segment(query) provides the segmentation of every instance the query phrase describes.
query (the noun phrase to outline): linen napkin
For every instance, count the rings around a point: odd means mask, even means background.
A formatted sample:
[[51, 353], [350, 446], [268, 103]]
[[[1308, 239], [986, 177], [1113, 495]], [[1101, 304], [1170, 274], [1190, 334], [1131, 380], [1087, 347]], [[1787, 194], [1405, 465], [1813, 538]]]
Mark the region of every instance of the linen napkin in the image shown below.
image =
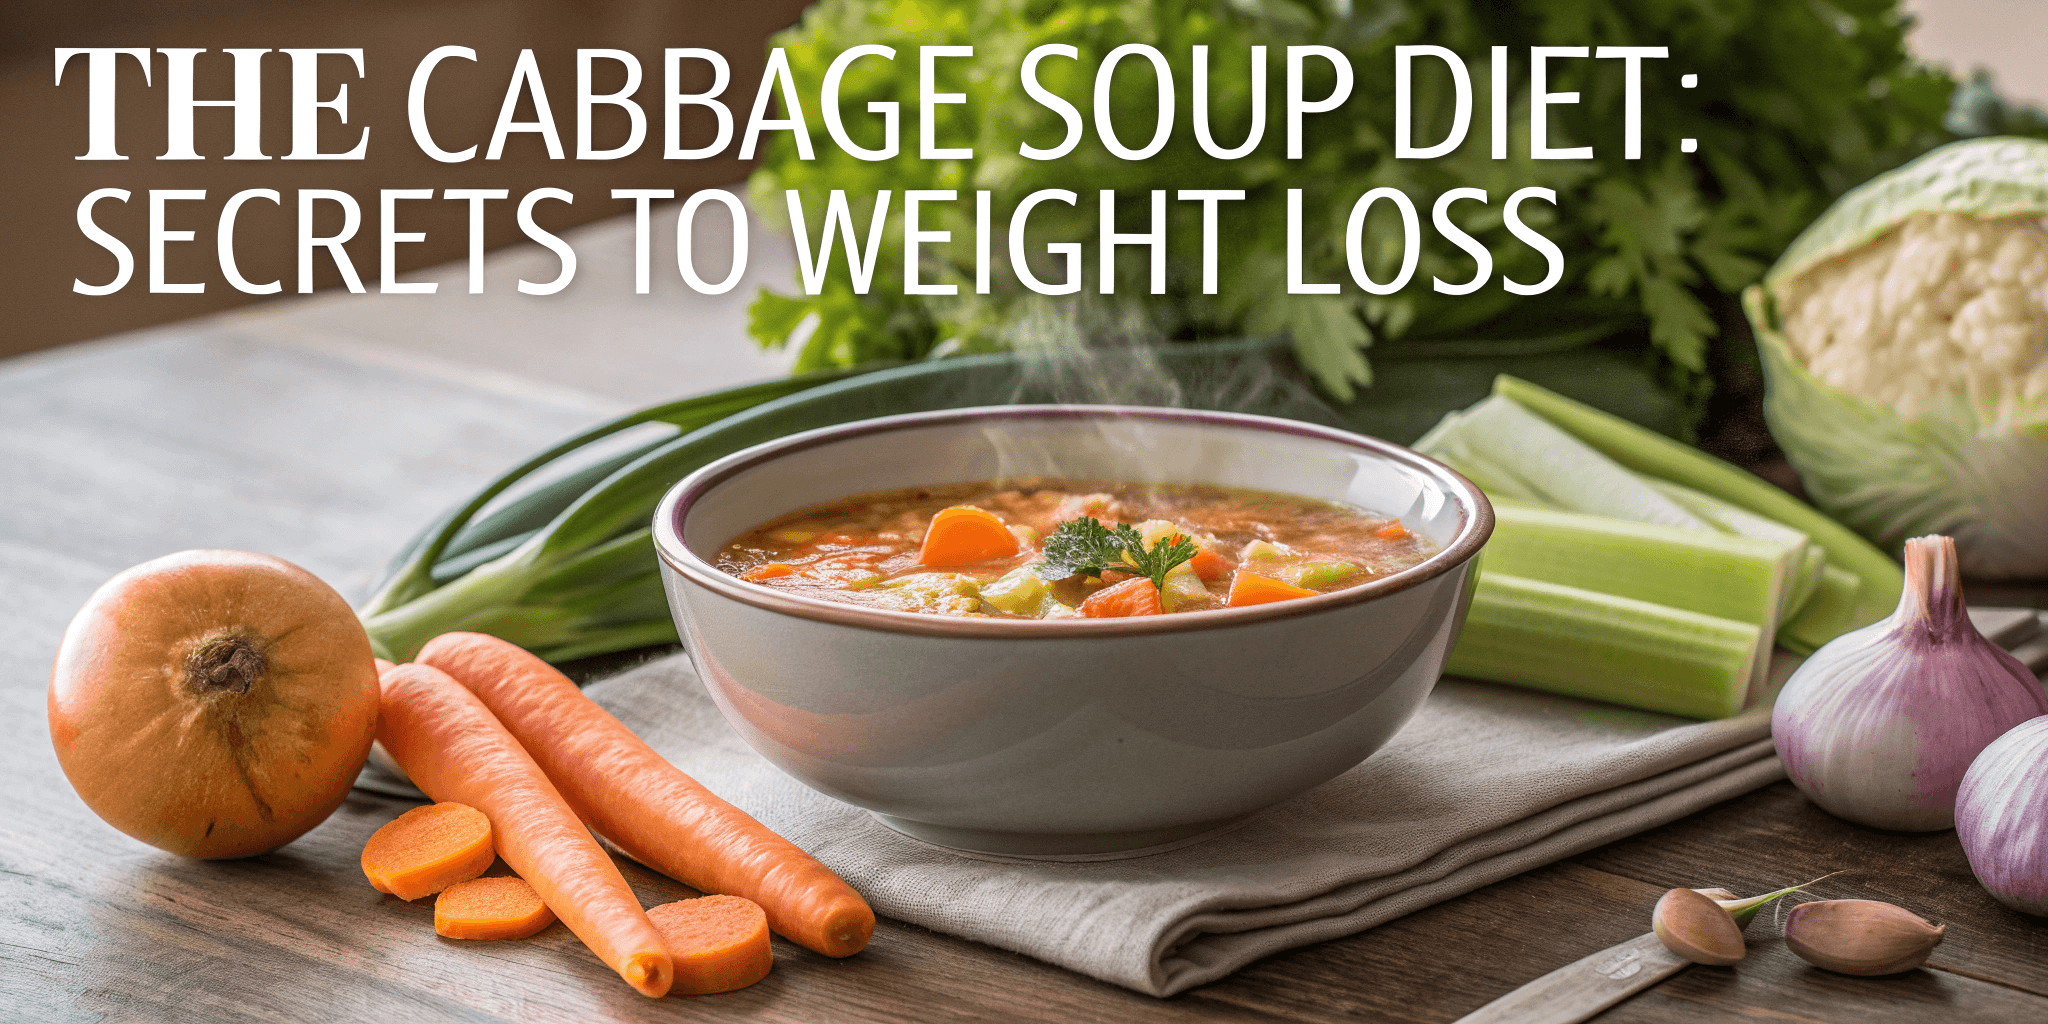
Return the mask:
[[[593, 684], [586, 691], [679, 767], [811, 853], [859, 889], [880, 914], [1019, 952], [1144, 993], [1166, 996], [1218, 978], [1278, 950], [1351, 934], [1502, 879], [1667, 822], [1784, 777], [1769, 740], [1769, 700], [1729, 720], [1700, 722], [1465, 680], [1445, 679], [1410, 723], [1384, 748], [1342, 776], [1221, 831], [1144, 853], [1046, 861], [962, 854], [905, 837], [860, 810], [809, 790], [751, 751], [721, 717], [684, 655], [676, 655]], [[2012, 647], [2038, 630], [2031, 611], [1990, 610], [1979, 614], [1988, 634]], [[1780, 682], [1796, 662], [1782, 655], [1774, 679]]]
[[[1382, 750], [1334, 780], [1214, 833], [1135, 853], [1030, 861], [946, 850], [894, 832], [863, 811], [812, 791], [752, 752], [722, 718], [685, 655], [670, 656], [589, 685], [586, 691], [673, 763], [803, 848], [855, 885], [880, 914], [1023, 953], [1127, 988], [1162, 997], [1214, 980], [1280, 950], [1355, 933], [1502, 879], [1665, 823], [1785, 777], [1769, 739], [1769, 703], [1799, 660], [1780, 653], [1751, 710], [1726, 720], [1700, 722], [1468, 680], [1443, 679], [1418, 713]], [[1972, 608], [1979, 629], [2038, 673], [2048, 667], [2048, 612]], [[419, 796], [395, 769], [374, 756], [357, 786], [390, 795]]]

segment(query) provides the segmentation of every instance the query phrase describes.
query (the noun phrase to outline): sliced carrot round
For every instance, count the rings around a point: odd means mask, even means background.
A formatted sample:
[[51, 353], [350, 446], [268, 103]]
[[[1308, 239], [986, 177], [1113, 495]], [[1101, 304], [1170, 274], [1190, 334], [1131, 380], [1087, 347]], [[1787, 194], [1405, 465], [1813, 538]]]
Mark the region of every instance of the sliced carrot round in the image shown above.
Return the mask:
[[918, 562], [925, 565], [961, 565], [1016, 555], [1019, 549], [1019, 542], [1000, 518], [990, 512], [974, 506], [960, 505], [942, 509], [934, 515], [921, 546]]
[[435, 902], [435, 931], [444, 937], [469, 940], [491, 940], [524, 938], [543, 930], [557, 919], [526, 880], [508, 875], [476, 878], [452, 885], [440, 893]]
[[714, 895], [656, 906], [646, 912], [669, 948], [675, 970], [671, 994], [711, 994], [744, 988], [767, 976], [773, 957], [765, 911], [751, 900], [729, 895]]
[[364, 846], [361, 858], [362, 870], [375, 888], [409, 901], [439, 892], [458, 882], [475, 878], [488, 869], [495, 859], [492, 827], [484, 813], [461, 803], [444, 802], [412, 809], [378, 829]]
[[1164, 610], [1158, 590], [1149, 578], [1134, 577], [1096, 592], [1083, 601], [1078, 611], [1085, 617], [1125, 617], [1163, 614]]
[[1240, 569], [1234, 576], [1228, 599], [1228, 606], [1235, 607], [1254, 605], [1311, 596], [1315, 596], [1319, 592]]

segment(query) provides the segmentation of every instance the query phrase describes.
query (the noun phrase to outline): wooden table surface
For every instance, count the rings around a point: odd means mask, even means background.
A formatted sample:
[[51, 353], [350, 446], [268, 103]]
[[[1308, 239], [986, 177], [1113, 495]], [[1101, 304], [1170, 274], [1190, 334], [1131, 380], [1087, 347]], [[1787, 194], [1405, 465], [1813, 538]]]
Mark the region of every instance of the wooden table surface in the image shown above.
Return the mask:
[[[1450, 1021], [1546, 971], [1647, 931], [1649, 907], [1667, 887], [1721, 885], [1748, 894], [1843, 870], [1818, 895], [1888, 899], [1950, 926], [1928, 969], [1886, 979], [1852, 979], [1809, 968], [1767, 936], [1737, 969], [1693, 967], [1601, 1016], [1600, 1021], [2048, 1021], [2048, 923], [2006, 911], [1976, 886], [1953, 833], [1884, 835], [1829, 818], [1783, 782], [1664, 827], [1468, 894], [1363, 934], [1279, 954], [1222, 981], [1160, 1001], [967, 941], [886, 920], [862, 955], [834, 962], [778, 940], [774, 973], [748, 991], [650, 1002], [632, 993], [559, 925], [528, 941], [481, 944], [437, 939], [428, 902], [408, 905], [370, 889], [355, 864], [363, 840], [404, 805], [360, 792], [308, 836], [268, 856], [215, 864], [161, 854], [102, 825], [71, 792], [50, 750], [43, 706], [49, 660], [66, 621], [99, 582], [130, 563], [189, 546], [246, 547], [294, 559], [359, 599], [384, 559], [418, 526], [500, 467], [641, 397], [635, 389], [684, 394], [762, 370], [730, 337], [667, 355], [675, 370], [658, 385], [622, 366], [619, 393], [607, 395], [588, 358], [507, 337], [495, 367], [476, 362], [477, 337], [428, 337], [409, 347], [389, 340], [419, 309], [366, 297], [349, 307], [313, 301], [0, 364], [0, 781], [0, 1019], [30, 1021], [950, 1021]], [[649, 905], [688, 894], [681, 886], [627, 864], [627, 874]], [[2048, 588], [2014, 587], [1989, 596], [2048, 606]], [[574, 358], [578, 376], [547, 369]], [[658, 324], [659, 304], [633, 314]]]

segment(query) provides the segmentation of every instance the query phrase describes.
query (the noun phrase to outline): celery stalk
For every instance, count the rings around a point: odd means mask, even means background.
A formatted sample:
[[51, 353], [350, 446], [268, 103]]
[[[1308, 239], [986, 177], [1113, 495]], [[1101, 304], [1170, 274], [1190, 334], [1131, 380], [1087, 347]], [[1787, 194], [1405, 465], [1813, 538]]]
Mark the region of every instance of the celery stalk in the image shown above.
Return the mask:
[[1856, 627], [1854, 619], [1864, 582], [1855, 575], [1832, 565], [1824, 566], [1819, 584], [1808, 601], [1780, 630], [1779, 644], [1796, 654], [1810, 654], [1829, 641]]
[[1426, 454], [1445, 449], [1455, 459], [1462, 449], [1512, 473], [1540, 498], [1565, 510], [1697, 530], [1712, 530], [1710, 525], [1663, 495], [1599, 451], [1509, 399], [1495, 395], [1447, 418], [1415, 445]]
[[1449, 413], [1428, 435], [1415, 444], [1416, 449], [1437, 458], [1473, 482], [1493, 502], [1552, 508], [1559, 507], [1510, 468], [1499, 464], [1477, 451], [1457, 435], [1460, 412]]
[[1782, 625], [1808, 600], [1817, 585], [1825, 562], [1825, 551], [1813, 543], [1803, 532], [1686, 486], [1654, 477], [1645, 477], [1646, 482], [1664, 494], [1725, 532], [1794, 547], [1798, 553], [1797, 565], [1793, 567], [1786, 591], [1786, 598], [1775, 620]]
[[1780, 570], [1797, 550], [1780, 544], [1714, 532], [1692, 531], [1597, 516], [1523, 508], [1497, 509], [1496, 531], [1485, 550], [1483, 571], [1532, 578], [1751, 623], [1775, 622]]
[[1538, 580], [1643, 601], [1756, 626], [1759, 632], [1750, 679], [1763, 680], [1788, 588], [1803, 556], [1804, 542], [1769, 541], [1710, 531], [1688, 530], [1596, 516], [1525, 509], [1497, 508], [1497, 527], [1485, 551], [1484, 572]]
[[1448, 673], [1695, 718], [1721, 718], [1742, 708], [1760, 641], [1760, 631], [1752, 625], [1619, 596], [1488, 571], [1478, 581], [1466, 623], [1447, 665]]
[[1681, 483], [1797, 529], [1828, 551], [1828, 565], [1860, 577], [1847, 628], [1856, 628], [1886, 617], [1895, 607], [1904, 582], [1902, 569], [1889, 556], [1846, 527], [1780, 489], [1739, 468], [1675, 440], [1514, 377], [1502, 375], [1495, 380], [1494, 395], [1509, 398], [1633, 470]]

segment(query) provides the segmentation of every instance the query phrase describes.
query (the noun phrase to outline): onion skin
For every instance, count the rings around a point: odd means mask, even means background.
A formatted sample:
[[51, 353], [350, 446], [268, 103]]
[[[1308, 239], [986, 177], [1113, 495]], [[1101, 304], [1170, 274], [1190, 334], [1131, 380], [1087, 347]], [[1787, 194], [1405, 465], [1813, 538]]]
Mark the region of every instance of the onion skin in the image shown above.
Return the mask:
[[1872, 827], [1905, 831], [1936, 831], [1955, 826], [1957, 792], [1974, 758], [1998, 737], [2020, 723], [2048, 713], [2048, 699], [2037, 680], [2017, 659], [1982, 637], [1967, 618], [1953, 540], [1929, 536], [1906, 542], [1907, 581], [1897, 609], [1890, 618], [1830, 641], [1795, 672], [1777, 699], [1772, 720], [1773, 742], [1792, 782], [1819, 806], [1840, 817]]
[[2019, 724], [1984, 749], [1966, 772], [1958, 793], [1956, 819], [1960, 840], [1976, 878], [1995, 899], [2022, 913], [2048, 916], [2048, 715]]

